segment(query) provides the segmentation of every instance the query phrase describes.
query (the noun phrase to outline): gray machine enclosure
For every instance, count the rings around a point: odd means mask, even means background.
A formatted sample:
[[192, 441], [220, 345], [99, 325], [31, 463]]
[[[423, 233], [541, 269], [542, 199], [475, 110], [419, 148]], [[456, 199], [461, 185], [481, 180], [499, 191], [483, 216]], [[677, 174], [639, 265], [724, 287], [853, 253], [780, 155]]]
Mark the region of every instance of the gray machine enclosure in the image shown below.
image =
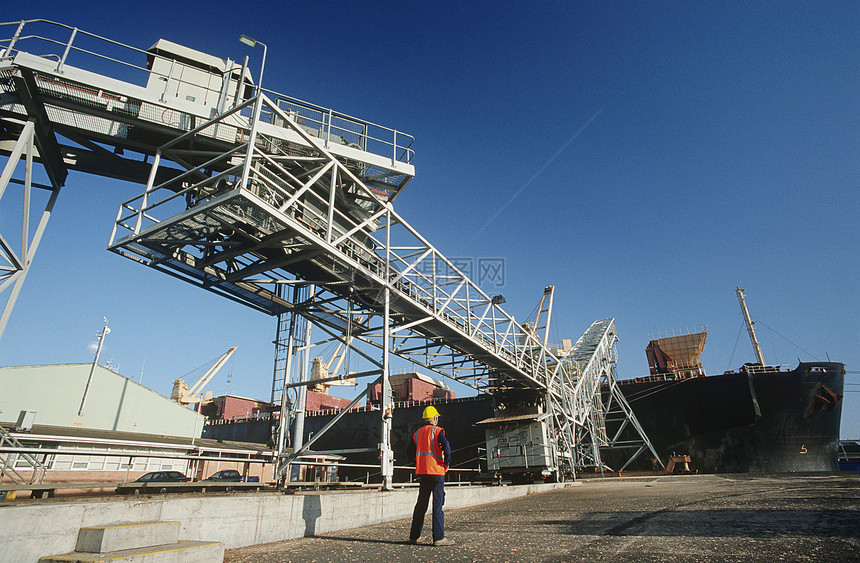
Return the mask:
[[535, 472], [550, 473], [554, 467], [548, 422], [549, 414], [536, 414], [528, 417], [513, 417], [489, 419], [478, 424], [486, 425], [485, 429], [488, 457], [488, 470], [504, 474], [522, 472]]

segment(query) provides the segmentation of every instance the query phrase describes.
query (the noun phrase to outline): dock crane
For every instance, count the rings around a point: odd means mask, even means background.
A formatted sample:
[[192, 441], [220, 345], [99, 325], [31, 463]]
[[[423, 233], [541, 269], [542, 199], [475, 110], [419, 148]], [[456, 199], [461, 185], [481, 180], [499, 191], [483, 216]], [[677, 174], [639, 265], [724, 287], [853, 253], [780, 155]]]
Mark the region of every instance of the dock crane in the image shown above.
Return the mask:
[[238, 347], [232, 346], [217, 360], [191, 388], [180, 378], [175, 379], [171, 396], [171, 400], [186, 405], [195, 403], [199, 404], [208, 397], [201, 396], [202, 390], [233, 354]]
[[[326, 394], [329, 394], [329, 387], [334, 386], [350, 386], [355, 387], [357, 384], [355, 379], [348, 377], [348, 370], [341, 376], [336, 375], [341, 368], [350, 350], [353, 339], [350, 335], [345, 342], [339, 342], [334, 352], [327, 363], [323, 357], [315, 357], [313, 361], [310, 378], [317, 381], [311, 388], [312, 390]], [[358, 316], [354, 318], [356, 323], [361, 323], [362, 317]], [[332, 367], [337, 359], [337, 364]]]
[[738, 287], [736, 289], [736, 293], [753, 348], [758, 362], [762, 366], [766, 366], [761, 347], [756, 335], [754, 327], [754, 321], [752, 321], [746, 305], [744, 295], [745, 289]]

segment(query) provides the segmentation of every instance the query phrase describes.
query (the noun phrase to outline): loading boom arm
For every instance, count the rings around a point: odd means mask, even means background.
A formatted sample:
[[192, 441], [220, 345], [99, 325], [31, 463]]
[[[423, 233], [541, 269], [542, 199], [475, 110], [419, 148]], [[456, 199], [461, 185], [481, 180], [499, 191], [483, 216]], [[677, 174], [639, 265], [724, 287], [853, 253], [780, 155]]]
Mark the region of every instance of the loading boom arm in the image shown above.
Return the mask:
[[232, 355], [238, 347], [233, 346], [227, 350], [188, 391], [187, 395], [180, 399], [181, 403], [187, 404], [200, 402], [203, 398], [199, 395], [208, 383], [218, 372]]

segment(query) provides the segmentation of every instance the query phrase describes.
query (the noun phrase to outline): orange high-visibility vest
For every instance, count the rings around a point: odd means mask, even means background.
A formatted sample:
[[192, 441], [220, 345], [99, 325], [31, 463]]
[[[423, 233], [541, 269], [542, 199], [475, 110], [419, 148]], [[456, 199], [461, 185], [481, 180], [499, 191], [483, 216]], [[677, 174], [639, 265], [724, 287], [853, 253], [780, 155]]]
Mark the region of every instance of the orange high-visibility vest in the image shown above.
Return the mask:
[[446, 469], [444, 466], [443, 452], [438, 440], [438, 432], [443, 432], [443, 430], [437, 426], [431, 425], [425, 425], [416, 432], [413, 438], [416, 444], [416, 474], [421, 475], [445, 475]]

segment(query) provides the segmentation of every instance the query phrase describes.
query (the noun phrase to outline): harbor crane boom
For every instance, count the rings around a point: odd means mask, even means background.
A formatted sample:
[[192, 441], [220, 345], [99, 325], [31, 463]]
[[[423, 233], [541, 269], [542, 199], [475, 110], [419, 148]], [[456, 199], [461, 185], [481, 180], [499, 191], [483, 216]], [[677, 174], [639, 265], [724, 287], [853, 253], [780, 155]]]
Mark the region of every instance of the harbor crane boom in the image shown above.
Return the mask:
[[184, 405], [195, 403], [200, 403], [203, 399], [201, 392], [209, 382], [218, 372], [232, 355], [238, 347], [232, 346], [207, 370], [202, 377], [189, 388], [180, 377], [174, 381], [174, 386], [171, 395], [172, 400]]

